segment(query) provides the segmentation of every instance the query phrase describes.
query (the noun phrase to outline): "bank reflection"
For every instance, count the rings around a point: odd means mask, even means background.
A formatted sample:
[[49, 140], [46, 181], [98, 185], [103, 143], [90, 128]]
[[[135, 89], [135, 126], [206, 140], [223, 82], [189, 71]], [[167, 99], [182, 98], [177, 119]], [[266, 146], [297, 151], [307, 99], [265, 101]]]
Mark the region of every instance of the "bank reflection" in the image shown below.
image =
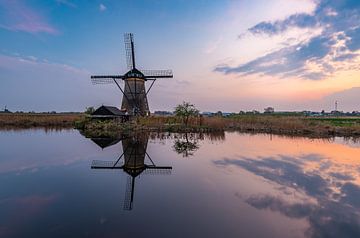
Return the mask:
[[113, 161], [93, 160], [91, 166], [92, 169], [116, 169], [123, 170], [128, 175], [127, 179], [124, 202], [124, 210], [132, 210], [133, 206], [134, 197], [136, 180], [140, 174], [157, 175], [171, 175], [172, 166], [157, 166], [147, 152], [147, 148], [149, 135], [145, 133], [141, 134], [120, 136], [117, 138], [91, 138], [91, 140], [103, 149], [109, 146], [117, 144], [121, 141], [123, 150], [122, 154], [117, 159]]

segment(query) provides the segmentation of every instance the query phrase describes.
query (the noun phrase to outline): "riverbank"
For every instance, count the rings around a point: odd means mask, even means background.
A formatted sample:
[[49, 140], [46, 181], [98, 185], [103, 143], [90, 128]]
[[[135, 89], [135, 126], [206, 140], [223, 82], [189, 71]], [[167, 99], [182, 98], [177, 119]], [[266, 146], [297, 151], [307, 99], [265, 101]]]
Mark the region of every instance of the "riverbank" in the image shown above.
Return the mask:
[[153, 116], [144, 118], [140, 118], [131, 122], [121, 124], [111, 121], [92, 121], [86, 118], [82, 121], [77, 122], [77, 128], [92, 136], [111, 136], [119, 133], [135, 131], [157, 131], [180, 132], [202, 132], [225, 131], [234, 131], [260, 133], [268, 133], [286, 135], [316, 137], [331, 137], [335, 136], [352, 137], [360, 137], [360, 117], [353, 117], [329, 118], [320, 117], [318, 118], [297, 116], [261, 115], [238, 115], [231, 117], [200, 117], [190, 119], [188, 126], [186, 128], [180, 119], [175, 117], [169, 117]]
[[80, 113], [59, 113], [55, 114], [43, 113], [10, 113], [6, 114], [0, 114], [0, 129], [16, 129], [39, 128], [75, 128], [80, 130], [90, 136], [114, 136], [120, 133], [126, 133], [136, 131], [192, 132], [235, 131], [257, 133], [269, 133], [282, 135], [316, 137], [331, 137], [335, 136], [352, 137], [360, 137], [360, 117], [315, 117], [295, 116], [273, 115], [238, 115], [230, 117], [203, 117], [191, 118], [187, 126], [184, 126], [181, 119], [175, 117], [153, 116], [141, 118], [125, 123], [118, 123], [114, 121], [100, 121], [92, 120], [84, 114]]
[[16, 129], [39, 128], [75, 128], [75, 122], [78, 121], [84, 120], [84, 114], [80, 113], [58, 113], [54, 114], [48, 113], [2, 113], [0, 116], [0, 129]]

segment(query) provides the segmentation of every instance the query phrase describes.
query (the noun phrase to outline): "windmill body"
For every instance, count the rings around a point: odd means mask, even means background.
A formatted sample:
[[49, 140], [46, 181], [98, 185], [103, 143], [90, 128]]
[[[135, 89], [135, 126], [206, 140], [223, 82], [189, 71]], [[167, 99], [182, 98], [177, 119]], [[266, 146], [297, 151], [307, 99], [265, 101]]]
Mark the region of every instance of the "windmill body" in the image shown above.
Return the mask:
[[132, 115], [140, 114], [141, 115], [149, 115], [149, 109], [145, 85], [145, 80], [142, 73], [135, 69], [130, 71], [125, 75], [128, 75], [128, 78], [126, 78], [123, 96], [122, 101], [121, 110], [126, 111]]
[[[128, 70], [129, 70], [126, 74], [122, 75], [103, 75], [91, 76], [92, 82], [96, 84], [115, 83], [122, 93], [123, 95], [121, 107], [122, 110], [130, 115], [137, 116], [145, 116], [150, 114], [147, 96], [155, 81], [159, 78], [173, 78], [172, 70], [143, 70], [141, 71], [136, 68], [135, 59], [135, 54], [134, 45], [133, 34], [127, 32], [124, 36], [127, 62]], [[152, 81], [147, 90], [145, 86], [146, 81], [150, 81], [148, 80]], [[122, 88], [118, 81], [120, 79], [124, 81], [124, 88]]]

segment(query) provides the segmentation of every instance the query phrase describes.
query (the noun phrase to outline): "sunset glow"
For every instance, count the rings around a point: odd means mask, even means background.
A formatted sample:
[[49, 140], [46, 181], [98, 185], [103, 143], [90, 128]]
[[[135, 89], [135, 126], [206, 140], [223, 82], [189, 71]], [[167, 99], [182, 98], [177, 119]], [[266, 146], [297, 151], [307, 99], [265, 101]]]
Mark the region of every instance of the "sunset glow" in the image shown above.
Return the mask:
[[[89, 2], [85, 1], [15, 1], [0, 1], [0, 72], [1, 78], [0, 101], [13, 110], [44, 110], [77, 111], [89, 106], [98, 106], [102, 104], [119, 105], [121, 98], [112, 87], [95, 87], [90, 83], [89, 75], [106, 72], [117, 74], [125, 72], [125, 55], [122, 38], [124, 32], [134, 32], [136, 40], [138, 61], [146, 68], [162, 67], [174, 69], [174, 79], [163, 81], [159, 80], [150, 95], [150, 110], [170, 110], [181, 101], [177, 96], [181, 93], [185, 100], [193, 102], [203, 111], [213, 111], [220, 110], [232, 112], [243, 110], [260, 110], [271, 105], [277, 110], [332, 110], [335, 101], [339, 101], [339, 109], [345, 111], [359, 110], [358, 105], [359, 98], [352, 95], [360, 92], [360, 56], [360, 4], [356, 1], [300, 0], [212, 1], [168, 1], [164, 2], [138, 1]], [[137, 18], [130, 17], [136, 8]], [[67, 94], [66, 100], [61, 96]]]

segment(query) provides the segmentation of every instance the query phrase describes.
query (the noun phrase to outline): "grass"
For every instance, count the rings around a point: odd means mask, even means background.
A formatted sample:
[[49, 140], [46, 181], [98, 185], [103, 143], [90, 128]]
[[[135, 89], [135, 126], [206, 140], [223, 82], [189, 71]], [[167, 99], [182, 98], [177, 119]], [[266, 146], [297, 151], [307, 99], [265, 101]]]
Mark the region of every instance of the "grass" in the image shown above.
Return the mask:
[[208, 125], [211, 127], [223, 127], [229, 129], [234, 129], [244, 131], [266, 132], [273, 133], [284, 134], [324, 136], [330, 135], [347, 136], [360, 136], [360, 118], [358, 117], [351, 118], [347, 117], [337, 118], [311, 118], [303, 116], [290, 116], [268, 115], [243, 115], [239, 116], [235, 116], [230, 118], [208, 118]]
[[45, 128], [76, 128], [94, 136], [113, 136], [120, 133], [135, 131], [156, 131], [179, 132], [209, 132], [229, 130], [234, 130], [242, 132], [267, 133], [290, 135], [296, 135], [316, 137], [345, 136], [356, 137], [360, 137], [360, 117], [308, 117], [296, 115], [266, 115], [262, 114], [256, 115], [237, 115], [229, 117], [201, 117], [191, 118], [187, 127], [184, 126], [181, 119], [171, 116], [153, 116], [141, 118], [125, 123], [118, 123], [114, 121], [98, 121], [92, 120], [84, 115], [79, 113], [65, 114], [43, 114], [13, 113], [11, 114], [0, 114], [0, 128], [5, 129], [42, 127]]
[[345, 117], [347, 118], [340, 117], [336, 117], [334, 118], [313, 118], [309, 120], [311, 120], [324, 123], [332, 126], [343, 127], [360, 126], [360, 118], [358, 117]]
[[301, 116], [264, 115], [238, 115], [230, 117], [203, 117], [191, 118], [188, 127], [185, 127], [180, 118], [172, 117], [154, 116], [143, 118], [139, 118], [129, 123], [121, 124], [110, 121], [88, 121], [82, 124], [82, 129], [96, 134], [113, 133], [117, 131], [138, 131], [142, 130], [155, 131], [182, 132], [210, 132], [228, 130], [234, 130], [244, 132], [255, 132], [291, 135], [296, 135], [316, 137], [343, 136], [360, 136], [360, 117], [350, 118], [346, 117], [342, 118], [312, 118]]
[[75, 122], [83, 119], [84, 115], [80, 113], [67, 113], [69, 114], [61, 113], [56, 114], [38, 113], [5, 113], [0, 115], [0, 129], [34, 128], [38, 127], [47, 128], [72, 128], [75, 126]]

